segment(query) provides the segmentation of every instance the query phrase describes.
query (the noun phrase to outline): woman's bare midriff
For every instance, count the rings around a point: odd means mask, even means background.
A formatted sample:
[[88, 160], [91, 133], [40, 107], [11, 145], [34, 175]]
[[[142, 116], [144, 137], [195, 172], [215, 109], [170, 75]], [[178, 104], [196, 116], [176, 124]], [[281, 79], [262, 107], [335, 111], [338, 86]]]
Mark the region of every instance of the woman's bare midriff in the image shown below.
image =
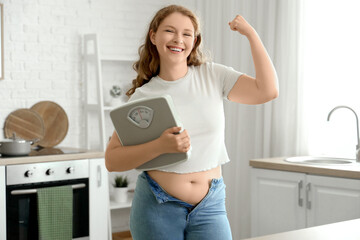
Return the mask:
[[154, 171], [148, 171], [149, 176], [153, 179], [169, 194], [183, 201], [193, 205], [197, 204], [205, 197], [208, 192], [212, 179], [218, 179], [222, 177], [221, 171], [221, 167], [219, 166], [207, 171], [198, 172], [194, 173], [182, 174], [167, 172], [152, 170]]

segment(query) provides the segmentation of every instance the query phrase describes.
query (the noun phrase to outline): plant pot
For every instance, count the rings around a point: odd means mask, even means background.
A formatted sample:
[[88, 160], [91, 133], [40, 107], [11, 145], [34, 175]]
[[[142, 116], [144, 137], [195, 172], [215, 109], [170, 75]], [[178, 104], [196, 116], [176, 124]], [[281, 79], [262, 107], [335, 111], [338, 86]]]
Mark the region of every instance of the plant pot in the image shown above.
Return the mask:
[[124, 203], [128, 201], [128, 187], [123, 187], [125, 188], [114, 188], [114, 193], [113, 198], [114, 196], [114, 201], [120, 203]]

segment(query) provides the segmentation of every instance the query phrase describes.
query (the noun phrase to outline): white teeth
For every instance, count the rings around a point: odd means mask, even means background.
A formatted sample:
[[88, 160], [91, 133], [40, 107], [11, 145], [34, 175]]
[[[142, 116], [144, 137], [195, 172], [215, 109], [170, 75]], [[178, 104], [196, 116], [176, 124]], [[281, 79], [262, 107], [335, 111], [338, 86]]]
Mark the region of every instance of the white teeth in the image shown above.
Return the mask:
[[168, 48], [173, 51], [181, 52], [182, 50], [183, 49], [175, 48], [170, 48], [172, 47]]

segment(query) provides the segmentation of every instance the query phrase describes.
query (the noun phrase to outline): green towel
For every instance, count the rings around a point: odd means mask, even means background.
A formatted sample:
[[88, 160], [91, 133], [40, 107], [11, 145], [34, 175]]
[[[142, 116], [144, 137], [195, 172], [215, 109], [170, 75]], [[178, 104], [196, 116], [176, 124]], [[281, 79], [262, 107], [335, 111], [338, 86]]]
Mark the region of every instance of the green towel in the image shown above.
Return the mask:
[[42, 188], [37, 190], [38, 209], [39, 235], [39, 240], [72, 240], [72, 234], [73, 196], [73, 191], [71, 186], [61, 186], [57, 187]]

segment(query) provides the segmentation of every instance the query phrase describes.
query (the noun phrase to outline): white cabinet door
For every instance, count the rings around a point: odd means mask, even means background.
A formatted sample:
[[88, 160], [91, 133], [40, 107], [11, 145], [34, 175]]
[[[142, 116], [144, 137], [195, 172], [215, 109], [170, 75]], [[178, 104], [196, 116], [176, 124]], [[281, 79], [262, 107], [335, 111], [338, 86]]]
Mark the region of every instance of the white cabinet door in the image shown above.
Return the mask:
[[89, 162], [90, 169], [89, 184], [89, 191], [90, 225], [90, 239], [95, 240], [104, 239], [109, 239], [108, 233], [109, 199], [108, 174], [105, 165], [104, 159], [90, 159]]
[[307, 194], [308, 192], [307, 201], [307, 227], [315, 226], [353, 219], [360, 218], [360, 180], [331, 177], [308, 175], [307, 178]]
[[260, 169], [252, 168], [251, 173], [251, 229], [252, 237], [280, 232], [315, 226], [360, 218], [360, 180], [310, 175], [299, 173], [271, 170]]
[[305, 197], [303, 188], [305, 184], [305, 174], [281, 171], [259, 169], [253, 168], [251, 170], [251, 213], [251, 231], [252, 237], [270, 234], [299, 229], [305, 227], [305, 211], [303, 206]]
[[0, 166], [0, 239], [6, 239], [6, 213], [6, 190], [5, 171], [5, 166]]

